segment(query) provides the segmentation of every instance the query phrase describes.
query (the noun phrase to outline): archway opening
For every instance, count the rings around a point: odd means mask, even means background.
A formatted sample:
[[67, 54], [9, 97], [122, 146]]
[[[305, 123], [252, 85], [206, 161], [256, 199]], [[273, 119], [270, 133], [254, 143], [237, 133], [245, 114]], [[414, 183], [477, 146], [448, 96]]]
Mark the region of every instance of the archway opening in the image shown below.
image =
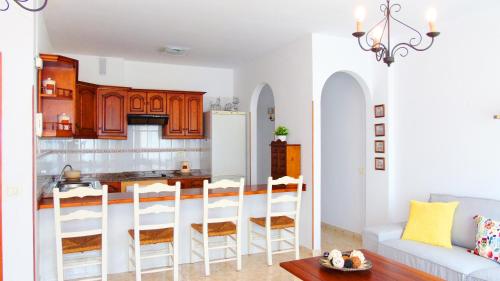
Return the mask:
[[274, 114], [275, 107], [273, 91], [269, 85], [265, 84], [260, 91], [258, 98], [256, 114], [256, 164], [256, 184], [263, 184], [267, 183], [267, 179], [271, 174], [271, 157], [270, 144], [274, 138], [274, 131], [275, 127]]
[[361, 247], [361, 233], [365, 223], [365, 174], [366, 152], [366, 102], [363, 88], [353, 76], [345, 72], [338, 72], [329, 77], [322, 90], [321, 103], [321, 231], [322, 249], [329, 250], [335, 248], [343, 250]]

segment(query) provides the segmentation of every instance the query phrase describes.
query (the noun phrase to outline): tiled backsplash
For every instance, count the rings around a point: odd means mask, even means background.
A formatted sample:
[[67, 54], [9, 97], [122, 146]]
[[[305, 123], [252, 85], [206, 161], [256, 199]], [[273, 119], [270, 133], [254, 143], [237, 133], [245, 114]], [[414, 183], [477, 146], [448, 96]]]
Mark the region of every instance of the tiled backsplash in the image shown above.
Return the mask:
[[139, 126], [128, 126], [128, 140], [103, 140], [67, 139], [39, 139], [38, 146], [37, 171], [39, 175], [57, 175], [65, 164], [70, 164], [75, 169], [80, 170], [84, 173], [100, 173], [130, 171], [166, 170], [176, 170], [180, 168], [180, 162], [185, 160], [190, 161], [193, 169], [200, 169], [201, 145], [202, 140], [166, 140], [161, 138], [161, 126]]

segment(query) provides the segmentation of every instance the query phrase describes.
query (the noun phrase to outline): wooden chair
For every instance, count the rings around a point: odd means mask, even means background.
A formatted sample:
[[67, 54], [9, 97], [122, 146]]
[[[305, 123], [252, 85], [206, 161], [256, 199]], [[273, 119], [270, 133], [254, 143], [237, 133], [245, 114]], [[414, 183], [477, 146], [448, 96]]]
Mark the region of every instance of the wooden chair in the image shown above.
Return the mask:
[[[81, 187], [62, 192], [58, 188], [54, 188], [53, 192], [56, 240], [57, 277], [58, 281], [64, 281], [64, 270], [69, 269], [101, 265], [101, 276], [88, 278], [83, 280], [107, 280], [107, 214], [108, 200], [107, 185], [103, 185], [101, 190], [88, 187]], [[61, 212], [61, 200], [77, 197], [83, 198], [89, 196], [100, 196], [102, 200], [100, 212], [91, 211], [82, 209], [63, 214]], [[63, 224], [78, 220], [97, 220], [101, 220], [100, 227], [93, 229], [87, 229], [79, 231], [74, 231], [62, 232]], [[100, 256], [78, 256], [78, 253], [91, 252], [93, 251], [101, 251]]]
[[[195, 255], [204, 260], [205, 272], [206, 276], [210, 276], [210, 271], [209, 264], [237, 260], [237, 271], [241, 270], [241, 222], [244, 188], [244, 177], [239, 180], [241, 181], [221, 180], [214, 183], [209, 183], [208, 180], [204, 180], [203, 197], [203, 224], [191, 224], [191, 253], [190, 258], [192, 263]], [[223, 199], [209, 202], [209, 191], [220, 188], [224, 189], [231, 188], [237, 188], [238, 200], [236, 201], [227, 199]], [[209, 211], [222, 208], [235, 208], [236, 215], [227, 217], [209, 217]], [[221, 250], [225, 249], [224, 258], [210, 261], [210, 250]], [[217, 237], [225, 239], [222, 241], [209, 241], [209, 239], [215, 240]], [[197, 251], [197, 249], [203, 249], [203, 254]], [[229, 257], [230, 252], [235, 256]]]
[[[299, 225], [303, 179], [302, 175], [297, 179], [287, 176], [274, 180], [269, 176], [267, 187], [267, 212], [266, 217], [255, 218], [251, 217], [249, 222], [248, 237], [248, 251], [249, 255], [253, 246], [267, 252], [267, 262], [270, 267], [272, 264], [272, 255], [277, 254], [291, 252], [295, 252], [295, 258], [299, 260]], [[296, 197], [288, 194], [280, 196], [273, 196], [272, 189], [274, 185], [288, 185], [290, 184], [297, 185]], [[273, 211], [273, 205], [281, 205], [284, 204], [294, 204], [293, 211]], [[279, 242], [279, 251], [272, 251], [273, 242]], [[266, 241], [266, 246], [264, 247], [253, 242], [257, 240]], [[282, 249], [282, 244], [287, 244], [292, 248]], [[264, 231], [254, 231], [254, 225]], [[277, 235], [272, 236], [273, 232], [278, 232]], [[261, 238], [254, 239], [254, 236]]]
[[[180, 182], [176, 182], [175, 187], [160, 183], [156, 183], [142, 188], [138, 184], [134, 184], [134, 195], [133, 199], [134, 211], [134, 229], [128, 229], [129, 239], [129, 269], [135, 269], [136, 277], [137, 281], [141, 280], [142, 273], [150, 273], [173, 270], [173, 279], [176, 281], [179, 279], [179, 254], [178, 250], [179, 244], [179, 217], [180, 195]], [[175, 199], [174, 206], [169, 206], [165, 204], [157, 204], [147, 207], [141, 208], [140, 195], [148, 193], [161, 193], [159, 192], [174, 193]], [[142, 270], [141, 261], [147, 259], [162, 258], [167, 257], [167, 266], [145, 270]], [[157, 224], [142, 224], [140, 217], [146, 215], [150, 216], [159, 214], [168, 221], [168, 214], [173, 215], [173, 222]], [[141, 246], [145, 248], [147, 246], [157, 245], [158, 244], [165, 244], [165, 248], [155, 249], [141, 250]]]

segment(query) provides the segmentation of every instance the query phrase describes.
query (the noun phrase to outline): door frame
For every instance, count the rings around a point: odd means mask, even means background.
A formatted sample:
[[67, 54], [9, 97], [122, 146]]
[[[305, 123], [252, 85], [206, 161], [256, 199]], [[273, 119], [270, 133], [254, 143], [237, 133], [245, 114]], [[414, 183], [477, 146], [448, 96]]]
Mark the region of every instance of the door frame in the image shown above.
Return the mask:
[[0, 51], [0, 281], [3, 280], [3, 238], [2, 234], [3, 230], [2, 223], [3, 225], [2, 214], [2, 203], [3, 199], [2, 195], [3, 191], [3, 187], [2, 182], [3, 182], [2, 171], [3, 173], [2, 158], [3, 154], [2, 153], [3, 136], [2, 132], [3, 128], [3, 123], [2, 116], [3, 118], [2, 103], [2, 90], [3, 86], [2, 81], [2, 69], [3, 63], [2, 58], [2, 54]]

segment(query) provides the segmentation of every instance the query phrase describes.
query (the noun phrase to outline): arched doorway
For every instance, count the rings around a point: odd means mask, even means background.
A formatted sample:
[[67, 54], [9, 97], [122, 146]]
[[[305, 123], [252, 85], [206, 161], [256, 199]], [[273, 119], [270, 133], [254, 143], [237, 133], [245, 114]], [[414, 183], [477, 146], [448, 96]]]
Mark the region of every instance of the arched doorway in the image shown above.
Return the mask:
[[256, 184], [263, 184], [267, 183], [267, 179], [271, 174], [271, 161], [270, 144], [274, 137], [275, 122], [274, 119], [274, 108], [275, 108], [273, 91], [269, 85], [265, 84], [261, 89], [258, 97], [255, 120], [256, 120]]
[[366, 152], [366, 102], [363, 88], [354, 76], [346, 72], [337, 72], [328, 78], [322, 90], [321, 101], [321, 199], [322, 249], [327, 250], [333, 248], [355, 248], [359, 247], [357, 240], [339, 241], [340, 234], [349, 234], [360, 239], [360, 234], [365, 224], [365, 174]]

